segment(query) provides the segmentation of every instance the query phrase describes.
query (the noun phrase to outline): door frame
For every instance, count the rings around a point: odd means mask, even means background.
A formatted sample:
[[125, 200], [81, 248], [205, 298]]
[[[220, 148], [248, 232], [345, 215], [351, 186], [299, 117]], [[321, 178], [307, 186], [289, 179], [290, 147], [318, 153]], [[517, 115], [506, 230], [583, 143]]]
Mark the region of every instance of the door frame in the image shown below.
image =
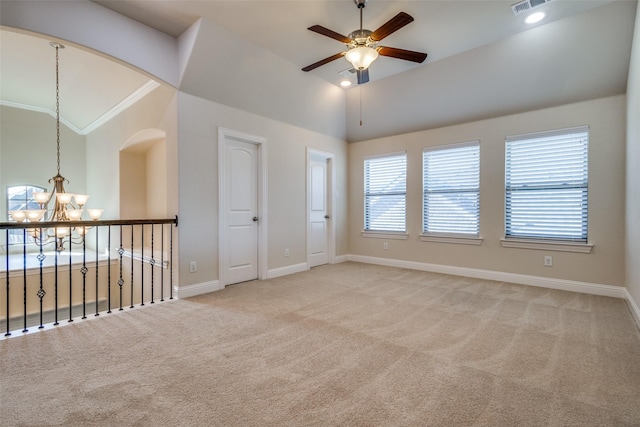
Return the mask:
[[335, 154], [334, 153], [317, 150], [307, 147], [306, 160], [306, 233], [306, 253], [307, 265], [309, 265], [311, 254], [311, 240], [310, 231], [311, 211], [310, 207], [311, 201], [311, 180], [310, 175], [311, 171], [310, 164], [312, 156], [316, 156], [324, 158], [327, 163], [327, 181], [326, 194], [328, 207], [327, 211], [330, 218], [327, 224], [328, 235], [327, 238], [327, 244], [328, 260], [329, 264], [335, 263], [336, 228], [335, 223], [335, 214], [336, 210], [335, 203], [335, 189], [336, 175], [334, 163]]
[[263, 280], [267, 278], [268, 267], [267, 263], [268, 257], [268, 219], [267, 210], [268, 202], [267, 195], [267, 142], [265, 138], [221, 127], [218, 127], [218, 275], [219, 284], [222, 289], [227, 285], [225, 274], [228, 267], [225, 262], [227, 234], [226, 229], [226, 218], [224, 214], [227, 207], [227, 176], [226, 159], [227, 147], [230, 141], [236, 141], [256, 145], [258, 156], [257, 186], [258, 210], [257, 215], [259, 219], [258, 226], [258, 279]]

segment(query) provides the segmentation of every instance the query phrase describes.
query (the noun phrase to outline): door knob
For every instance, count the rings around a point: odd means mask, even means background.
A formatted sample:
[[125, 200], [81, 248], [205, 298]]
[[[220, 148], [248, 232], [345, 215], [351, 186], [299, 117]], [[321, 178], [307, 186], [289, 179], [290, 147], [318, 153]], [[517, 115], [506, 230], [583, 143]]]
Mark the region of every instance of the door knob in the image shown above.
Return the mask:
[[258, 217], [256, 216], [255, 216], [251, 219], [255, 222], [259, 221], [258, 220]]
[[325, 219], [329, 219], [331, 217], [329, 215], [325, 215], [324, 217]]

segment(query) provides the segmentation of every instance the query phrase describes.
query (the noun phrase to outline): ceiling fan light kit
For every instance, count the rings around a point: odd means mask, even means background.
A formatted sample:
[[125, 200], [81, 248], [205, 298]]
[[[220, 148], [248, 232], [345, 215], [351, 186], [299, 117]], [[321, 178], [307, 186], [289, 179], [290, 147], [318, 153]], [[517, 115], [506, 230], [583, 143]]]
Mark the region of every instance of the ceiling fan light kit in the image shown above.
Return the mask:
[[351, 49], [347, 52], [345, 56], [347, 60], [351, 63], [356, 70], [362, 70], [367, 69], [370, 65], [379, 55], [377, 51], [373, 48], [366, 46], [360, 46]]
[[353, 0], [360, 11], [360, 29], [350, 33], [348, 37], [319, 25], [315, 25], [307, 29], [346, 44], [347, 51], [336, 54], [301, 69], [307, 72], [344, 56], [352, 65], [357, 72], [358, 85], [369, 81], [368, 68], [380, 55], [409, 61], [418, 63], [422, 63], [427, 57], [426, 53], [412, 51], [382, 46], [378, 46], [378, 42], [415, 20], [411, 16], [404, 12], [399, 13], [373, 32], [369, 30], [363, 29], [362, 16], [367, 0]]

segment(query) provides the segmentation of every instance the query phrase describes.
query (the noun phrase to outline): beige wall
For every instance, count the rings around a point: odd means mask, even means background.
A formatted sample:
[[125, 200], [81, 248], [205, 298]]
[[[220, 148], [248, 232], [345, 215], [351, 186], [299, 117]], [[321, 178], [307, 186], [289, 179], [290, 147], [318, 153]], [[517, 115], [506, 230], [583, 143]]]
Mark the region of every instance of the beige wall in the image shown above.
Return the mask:
[[119, 158], [119, 177], [120, 181], [119, 190], [120, 211], [119, 216], [120, 219], [135, 219], [146, 218], [146, 199], [147, 195], [146, 166], [146, 156], [144, 152], [133, 151], [129, 150], [121, 150]]
[[[154, 200], [163, 200], [165, 214], [171, 216], [177, 214], [177, 187], [173, 184], [177, 179], [177, 156], [175, 155], [177, 143], [177, 117], [175, 97], [175, 89], [164, 86], [160, 86], [140, 101], [87, 136], [87, 164], [91, 166], [87, 170], [87, 191], [91, 194], [96, 207], [99, 206], [105, 209], [102, 219], [116, 219], [120, 217], [120, 204], [126, 201], [121, 199], [120, 188], [128, 184], [121, 181], [120, 156], [128, 141], [140, 133], [151, 129], [166, 132], [166, 142], [164, 155], [153, 154], [155, 159], [166, 164], [159, 164], [158, 168], [165, 172], [164, 187], [161, 183], [154, 191], [164, 191], [165, 195]], [[122, 168], [128, 178], [146, 183], [148, 177], [146, 171], [146, 149], [143, 153], [138, 150], [125, 150], [123, 155], [125, 164], [133, 162], [133, 166]], [[148, 209], [144, 206], [131, 212], [126, 210], [128, 219], [133, 215], [145, 215]], [[142, 206], [146, 204], [146, 184], [139, 194]], [[162, 209], [154, 202], [156, 211]], [[137, 177], [135, 164], [139, 164]]]
[[[268, 270], [295, 265], [306, 262], [306, 153], [307, 147], [335, 154], [337, 218], [333, 218], [337, 229], [336, 255], [347, 254], [346, 142], [338, 139], [231, 108], [187, 94], [179, 93], [179, 104], [180, 219], [180, 285], [204, 283], [218, 279], [218, 128], [221, 127], [265, 138], [267, 142], [268, 220]], [[188, 265], [189, 261], [196, 261], [198, 266], [197, 273], [189, 273]], [[284, 257], [284, 248], [290, 248], [290, 257]]]
[[147, 140], [121, 150], [120, 155], [119, 173], [120, 181], [120, 219], [148, 218], [153, 219], [165, 218], [167, 210], [166, 144], [164, 139]]
[[[437, 129], [362, 142], [349, 144], [349, 246], [350, 254], [535, 276], [618, 286], [624, 286], [624, 226], [625, 96], [612, 97]], [[590, 128], [589, 165], [589, 241], [595, 245], [591, 254], [583, 254], [501, 247], [500, 240], [504, 235], [504, 142], [506, 136], [569, 127], [588, 124]], [[480, 246], [427, 242], [420, 242], [422, 199], [421, 154], [424, 147], [463, 142], [480, 139], [481, 178], [480, 197], [480, 235], [485, 239]], [[363, 160], [366, 155], [406, 150], [408, 155], [407, 200], [407, 216], [408, 240], [389, 240], [360, 237], [363, 226]], [[553, 255], [554, 267], [543, 267], [543, 255]], [[383, 250], [383, 242], [389, 242], [389, 250]]]
[[[47, 181], [57, 174], [56, 153], [56, 119], [48, 114], [3, 106], [0, 106], [0, 186], [3, 195], [0, 199], [0, 221], [8, 220], [6, 212], [6, 190], [8, 186], [29, 184], [42, 186], [50, 191], [53, 187]], [[65, 185], [65, 190], [72, 193], [86, 193], [85, 137], [77, 134], [61, 124], [60, 146], [61, 156], [60, 174], [69, 180]]]
[[166, 144], [163, 139], [158, 141], [152, 141], [145, 153], [146, 183], [146, 217], [155, 219], [160, 218], [165, 218], [167, 214], [167, 172], [166, 168], [167, 162]]
[[634, 300], [636, 307], [640, 307], [640, 8], [637, 9], [636, 16], [635, 31], [629, 73], [627, 99], [627, 109], [626, 186], [626, 282], [628, 290]]

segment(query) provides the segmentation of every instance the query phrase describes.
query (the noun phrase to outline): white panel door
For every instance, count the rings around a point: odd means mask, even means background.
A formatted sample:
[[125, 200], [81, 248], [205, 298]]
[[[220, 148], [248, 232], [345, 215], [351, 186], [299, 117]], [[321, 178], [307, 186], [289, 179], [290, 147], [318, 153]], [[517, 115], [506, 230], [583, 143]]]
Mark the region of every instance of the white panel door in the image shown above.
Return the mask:
[[308, 262], [310, 267], [326, 264], [329, 262], [328, 249], [329, 232], [328, 227], [329, 216], [327, 178], [327, 169], [328, 160], [316, 154], [311, 154], [309, 160], [309, 165], [308, 169], [309, 177], [309, 187], [308, 201], [309, 205], [308, 256]]
[[225, 192], [226, 202], [225, 222], [226, 228], [226, 266], [226, 270], [224, 275], [226, 284], [231, 284], [251, 280], [258, 278], [258, 228], [259, 224], [258, 211], [258, 149], [255, 144], [232, 140], [229, 140], [226, 147], [225, 166], [227, 187]]

